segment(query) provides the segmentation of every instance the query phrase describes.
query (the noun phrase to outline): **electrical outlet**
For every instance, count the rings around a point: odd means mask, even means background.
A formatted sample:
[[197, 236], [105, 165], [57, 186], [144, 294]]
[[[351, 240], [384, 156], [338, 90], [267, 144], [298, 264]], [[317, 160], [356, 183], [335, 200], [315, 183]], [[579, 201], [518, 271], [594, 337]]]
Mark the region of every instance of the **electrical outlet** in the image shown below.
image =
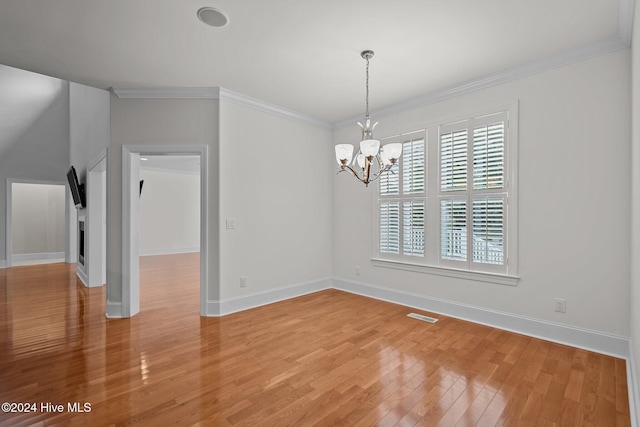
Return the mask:
[[555, 311], [558, 312], [562, 313], [566, 313], [566, 301], [565, 299], [557, 298], [555, 300]]
[[245, 276], [241, 276], [240, 279], [240, 286], [241, 288], [245, 288], [247, 285], [247, 277]]

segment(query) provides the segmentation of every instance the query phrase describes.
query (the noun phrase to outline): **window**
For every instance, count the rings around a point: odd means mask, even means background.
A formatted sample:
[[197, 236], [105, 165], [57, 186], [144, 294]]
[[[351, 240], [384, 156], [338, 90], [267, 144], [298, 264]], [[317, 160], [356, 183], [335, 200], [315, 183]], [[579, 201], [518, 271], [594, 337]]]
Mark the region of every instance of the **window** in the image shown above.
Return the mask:
[[403, 152], [397, 172], [380, 178], [378, 212], [380, 235], [378, 261], [400, 261], [402, 265], [425, 266], [430, 273], [441, 268], [516, 277], [516, 232], [515, 189], [517, 149], [514, 130], [517, 105], [501, 111], [478, 115], [467, 119], [436, 124], [418, 134], [414, 133], [403, 138]]
[[379, 216], [380, 243], [379, 252], [386, 255], [397, 256], [424, 257], [425, 251], [425, 216], [426, 212], [425, 187], [426, 180], [425, 173], [426, 169], [425, 160], [425, 139], [423, 133], [407, 135], [403, 140], [403, 153], [398, 166], [392, 169], [393, 173], [388, 173], [381, 176], [379, 185], [380, 193], [378, 212]]

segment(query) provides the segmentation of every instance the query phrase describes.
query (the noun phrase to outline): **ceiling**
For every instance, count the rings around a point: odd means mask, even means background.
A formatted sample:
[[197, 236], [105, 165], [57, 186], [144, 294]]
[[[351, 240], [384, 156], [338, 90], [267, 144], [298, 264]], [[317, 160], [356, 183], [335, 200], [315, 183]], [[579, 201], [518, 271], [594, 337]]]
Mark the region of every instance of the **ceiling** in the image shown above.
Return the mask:
[[[331, 123], [364, 114], [365, 64], [359, 53], [366, 48], [376, 51], [370, 67], [370, 105], [373, 112], [432, 93], [464, 85], [506, 71], [548, 62], [561, 57], [574, 58], [606, 52], [628, 46], [633, 0], [347, 0], [135, 0], [1, 0], [0, 5], [0, 64], [11, 66], [100, 88], [220, 87]], [[195, 14], [203, 6], [215, 7], [228, 15], [230, 24], [221, 28], [205, 26]]]
[[200, 170], [200, 156], [184, 155], [141, 155], [140, 169], [145, 170], [153, 170], [197, 174]]

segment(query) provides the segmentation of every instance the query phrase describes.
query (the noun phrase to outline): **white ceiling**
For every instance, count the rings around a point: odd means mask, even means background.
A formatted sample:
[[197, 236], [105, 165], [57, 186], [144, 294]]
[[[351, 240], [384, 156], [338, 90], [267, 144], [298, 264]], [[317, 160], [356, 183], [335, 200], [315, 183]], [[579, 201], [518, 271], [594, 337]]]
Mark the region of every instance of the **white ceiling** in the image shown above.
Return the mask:
[[[358, 53], [367, 48], [377, 52], [371, 61], [370, 100], [372, 112], [416, 98], [510, 70], [542, 63], [567, 54], [571, 57], [608, 51], [628, 46], [633, 0], [320, 0], [108, 0], [1, 0], [0, 5], [0, 63], [100, 88], [220, 87], [332, 123], [364, 114], [364, 62]], [[228, 15], [231, 23], [223, 28], [207, 27], [196, 18], [196, 11], [203, 6], [217, 7]]]
[[194, 174], [199, 173], [200, 169], [200, 156], [182, 155], [141, 155], [140, 169], [145, 170], [154, 170], [163, 171], [178, 172]]

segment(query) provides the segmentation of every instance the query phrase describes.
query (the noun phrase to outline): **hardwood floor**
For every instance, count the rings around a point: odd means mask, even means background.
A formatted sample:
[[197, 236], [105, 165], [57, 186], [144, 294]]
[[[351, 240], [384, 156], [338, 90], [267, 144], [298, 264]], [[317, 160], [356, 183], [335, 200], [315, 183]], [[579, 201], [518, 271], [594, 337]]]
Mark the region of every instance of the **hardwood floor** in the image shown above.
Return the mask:
[[[199, 317], [198, 254], [141, 258], [141, 313], [131, 319], [105, 319], [105, 288], [85, 288], [75, 276], [73, 265], [57, 264], [0, 269], [0, 402], [35, 403], [35, 411], [24, 413], [0, 413], [0, 425], [99, 425], [300, 426], [314, 425], [371, 426], [630, 426], [625, 364], [623, 360], [433, 314], [440, 321], [432, 324], [406, 317], [413, 309], [334, 290], [329, 290], [219, 318]], [[74, 405], [90, 412], [69, 412], [68, 404]]]

